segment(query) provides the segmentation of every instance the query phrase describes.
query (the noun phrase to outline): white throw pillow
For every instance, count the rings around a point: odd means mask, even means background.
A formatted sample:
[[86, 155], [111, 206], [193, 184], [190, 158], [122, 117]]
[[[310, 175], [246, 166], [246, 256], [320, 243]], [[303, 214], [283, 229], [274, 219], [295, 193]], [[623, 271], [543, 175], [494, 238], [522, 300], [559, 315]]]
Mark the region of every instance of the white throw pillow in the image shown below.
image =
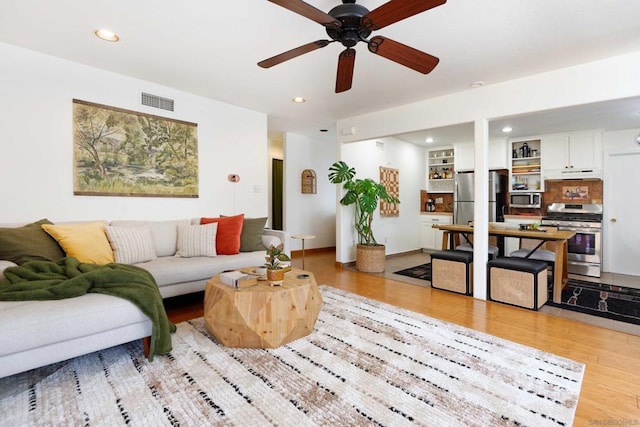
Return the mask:
[[175, 255], [177, 246], [177, 228], [182, 225], [189, 225], [190, 219], [183, 219], [181, 220], [149, 221], [139, 220], [115, 220], [111, 222], [111, 226], [134, 227], [146, 225], [150, 227], [156, 253], [158, 257]]
[[106, 226], [105, 230], [114, 254], [115, 263], [132, 264], [153, 260], [157, 258], [150, 228], [148, 226], [130, 227]]
[[177, 251], [175, 256], [184, 257], [214, 257], [217, 255], [216, 250], [216, 237], [218, 225], [217, 222], [203, 225], [186, 225], [178, 227]]

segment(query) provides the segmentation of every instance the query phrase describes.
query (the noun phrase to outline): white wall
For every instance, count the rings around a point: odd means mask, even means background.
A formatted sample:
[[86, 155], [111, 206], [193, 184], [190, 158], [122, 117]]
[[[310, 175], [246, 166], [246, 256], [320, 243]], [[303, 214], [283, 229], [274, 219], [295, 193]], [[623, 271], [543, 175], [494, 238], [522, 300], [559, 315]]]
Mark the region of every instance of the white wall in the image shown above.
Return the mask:
[[[604, 132], [602, 144], [604, 152], [627, 152], [640, 151], [640, 144], [635, 140], [640, 134], [640, 128], [636, 129], [632, 129], [619, 131]], [[640, 124], [640, 115], [637, 120]]]
[[[340, 159], [356, 169], [356, 178], [371, 178], [378, 182], [380, 177], [379, 166], [399, 169], [400, 196], [399, 217], [380, 217], [378, 209], [375, 214], [372, 226], [376, 240], [381, 244], [385, 244], [387, 255], [415, 250], [419, 248], [420, 190], [424, 188], [426, 173], [426, 150], [413, 144], [407, 143], [394, 138], [380, 138], [380, 139], [344, 144], [341, 147]], [[352, 226], [354, 206], [340, 207], [340, 244], [337, 248], [337, 261], [345, 263], [355, 260], [357, 237]], [[377, 148], [376, 141], [384, 143], [384, 149]], [[341, 189], [340, 199], [343, 193]]]
[[[285, 137], [285, 216], [286, 220], [284, 228], [292, 234], [307, 234], [316, 235], [315, 239], [305, 240], [305, 249], [335, 247], [336, 223], [335, 185], [330, 183], [327, 177], [329, 167], [337, 160], [336, 146], [296, 134], [287, 133]], [[317, 194], [301, 194], [301, 172], [306, 169], [311, 169], [316, 172], [317, 182]], [[302, 246], [300, 240], [292, 239], [292, 250], [299, 250]]]
[[[254, 217], [268, 215], [267, 116], [263, 114], [172, 89], [9, 45], [0, 43], [1, 66], [0, 71], [0, 193], [0, 222], [23, 222], [47, 217], [54, 221], [93, 219], [166, 219], [241, 213]], [[73, 196], [72, 98], [191, 122], [198, 123], [199, 177], [199, 199]], [[139, 99], [141, 90], [175, 100], [175, 113], [140, 105]], [[227, 181], [227, 174], [240, 174], [240, 182], [234, 184]]]

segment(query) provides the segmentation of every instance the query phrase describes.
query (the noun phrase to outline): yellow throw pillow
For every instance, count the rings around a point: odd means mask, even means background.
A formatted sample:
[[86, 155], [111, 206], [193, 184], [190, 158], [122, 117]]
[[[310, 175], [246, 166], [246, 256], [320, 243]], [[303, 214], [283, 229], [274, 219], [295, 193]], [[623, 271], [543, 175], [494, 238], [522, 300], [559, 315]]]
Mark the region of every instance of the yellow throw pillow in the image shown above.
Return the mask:
[[102, 222], [91, 222], [87, 223], [66, 224], [62, 225], [43, 224], [42, 228], [58, 242], [68, 256], [77, 258], [81, 262], [98, 264], [102, 265], [114, 262], [113, 252], [105, 233], [105, 224]]

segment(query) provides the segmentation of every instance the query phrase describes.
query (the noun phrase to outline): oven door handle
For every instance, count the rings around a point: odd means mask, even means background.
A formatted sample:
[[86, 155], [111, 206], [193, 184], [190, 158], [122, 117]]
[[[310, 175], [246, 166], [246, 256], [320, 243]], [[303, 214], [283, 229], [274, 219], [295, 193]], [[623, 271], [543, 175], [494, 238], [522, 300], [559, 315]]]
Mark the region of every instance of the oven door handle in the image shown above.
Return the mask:
[[590, 228], [576, 227], [562, 226], [558, 226], [558, 230], [563, 230], [580, 232], [585, 233], [591, 233], [595, 234], [600, 232], [602, 228]]

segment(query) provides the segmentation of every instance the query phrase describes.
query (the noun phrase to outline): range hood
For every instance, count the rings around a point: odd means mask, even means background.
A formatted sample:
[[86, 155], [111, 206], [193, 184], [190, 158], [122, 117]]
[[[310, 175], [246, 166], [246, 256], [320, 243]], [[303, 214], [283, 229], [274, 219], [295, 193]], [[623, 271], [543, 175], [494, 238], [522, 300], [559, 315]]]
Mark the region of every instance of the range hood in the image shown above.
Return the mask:
[[602, 170], [597, 168], [568, 168], [564, 169], [560, 169], [544, 170], [544, 179], [549, 180], [567, 180], [569, 179], [584, 180], [588, 179], [591, 180], [598, 179], [596, 180], [602, 179]]

